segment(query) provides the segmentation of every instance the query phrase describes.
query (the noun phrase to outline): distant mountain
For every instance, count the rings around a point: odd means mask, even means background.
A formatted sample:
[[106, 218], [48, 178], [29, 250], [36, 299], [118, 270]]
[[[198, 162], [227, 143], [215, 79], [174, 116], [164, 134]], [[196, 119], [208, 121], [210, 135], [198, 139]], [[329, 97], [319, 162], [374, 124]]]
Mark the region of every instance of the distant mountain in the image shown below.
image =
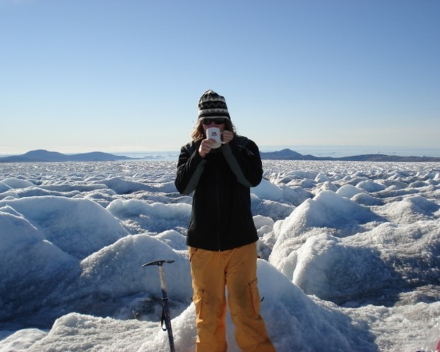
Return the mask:
[[[68, 155], [57, 152], [53, 152], [45, 150], [34, 150], [21, 155], [0, 157], [0, 163], [9, 162], [70, 162], [74, 161], [78, 162], [97, 161], [110, 161], [133, 160], [146, 160], [143, 158], [136, 158], [121, 156], [100, 152], [94, 152]], [[336, 158], [332, 157], [318, 157], [311, 155], [304, 155], [289, 149], [272, 152], [261, 152], [261, 158], [267, 160], [318, 160], [341, 161], [364, 161], [379, 162], [383, 161], [394, 162], [440, 162], [440, 157], [435, 157], [400, 156], [393, 156], [381, 154], [371, 154], [343, 157]]]
[[303, 155], [297, 152], [293, 151], [289, 149], [284, 149], [280, 151], [270, 152], [261, 152], [261, 158], [268, 160], [318, 160], [341, 161], [363, 161], [380, 162], [384, 161], [389, 162], [440, 162], [440, 157], [432, 157], [402, 156], [393, 156], [381, 154], [369, 154], [336, 158], [332, 157], [318, 157], [311, 155]]
[[260, 152], [261, 157], [262, 159], [279, 160], [330, 160], [333, 158], [328, 157], [320, 158], [322, 157], [317, 157], [310, 155], [304, 155], [289, 149], [283, 149], [283, 150], [272, 152]]
[[0, 157], [0, 163], [3, 162], [51, 162], [86, 161], [108, 161], [129, 160], [136, 159], [124, 156], [119, 156], [111, 154], [100, 152], [94, 152], [78, 154], [68, 155], [57, 152], [53, 152], [45, 150], [34, 150], [21, 155], [12, 156], [4, 157]]

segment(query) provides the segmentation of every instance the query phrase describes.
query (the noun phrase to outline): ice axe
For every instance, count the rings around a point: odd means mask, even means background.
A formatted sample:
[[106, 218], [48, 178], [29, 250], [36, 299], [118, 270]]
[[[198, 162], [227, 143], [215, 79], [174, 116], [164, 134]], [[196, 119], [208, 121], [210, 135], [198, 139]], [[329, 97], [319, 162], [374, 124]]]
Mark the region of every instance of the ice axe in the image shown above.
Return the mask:
[[[174, 342], [172, 330], [170, 314], [169, 310], [168, 297], [166, 287], [164, 271], [163, 264], [166, 263], [170, 263], [170, 264], [174, 262], [174, 260], [160, 260], [154, 261], [149, 263], [143, 264], [142, 267], [157, 265], [159, 270], [160, 281], [161, 285], [163, 306], [162, 314], [161, 325], [163, 331], [167, 331], [169, 340], [170, 347], [170, 351], [175, 352]], [[165, 320], [165, 330], [163, 327], [163, 323]]]

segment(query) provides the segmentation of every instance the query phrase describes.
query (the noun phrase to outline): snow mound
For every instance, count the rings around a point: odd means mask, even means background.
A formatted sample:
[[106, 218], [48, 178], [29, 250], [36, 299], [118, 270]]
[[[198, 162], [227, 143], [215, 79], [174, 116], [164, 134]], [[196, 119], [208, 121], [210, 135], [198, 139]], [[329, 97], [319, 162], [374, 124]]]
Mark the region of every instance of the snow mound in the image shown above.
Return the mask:
[[279, 246], [287, 238], [298, 235], [313, 227], [342, 229], [357, 225], [380, 220], [379, 216], [366, 207], [361, 206], [350, 200], [342, 197], [331, 191], [325, 191], [318, 194], [315, 198], [307, 200], [299, 206], [284, 220], [280, 223], [278, 236]]
[[384, 282], [391, 278], [391, 274], [382, 260], [379, 253], [369, 248], [351, 247], [343, 244], [341, 239], [328, 235], [311, 236], [298, 251], [297, 265], [293, 277], [293, 282], [304, 290], [306, 294], [314, 295], [326, 300], [343, 302], [354, 297], [368, 296], [384, 286]]
[[48, 197], [31, 197], [20, 199], [0, 201], [0, 207], [9, 206], [19, 213], [32, 224], [41, 232], [42, 236], [63, 251], [77, 258], [81, 259], [127, 235], [126, 231], [117, 220], [107, 211], [96, 203], [86, 199], [72, 199], [61, 197], [46, 196]]

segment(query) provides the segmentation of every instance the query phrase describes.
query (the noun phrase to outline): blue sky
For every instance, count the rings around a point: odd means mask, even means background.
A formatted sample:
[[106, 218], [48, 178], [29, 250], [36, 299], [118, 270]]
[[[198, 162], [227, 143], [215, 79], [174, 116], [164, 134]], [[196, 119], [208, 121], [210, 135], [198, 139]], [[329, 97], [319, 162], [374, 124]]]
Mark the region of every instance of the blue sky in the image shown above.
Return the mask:
[[317, 145], [342, 146], [356, 145], [373, 146], [397, 146], [409, 148], [440, 148], [440, 0], [281, 0], [267, 1], [135, 0], [130, 1], [100, 0], [0, 0], [0, 154], [16, 154], [35, 149], [45, 149], [69, 153], [74, 152], [103, 151], [107, 152], [177, 150], [188, 141], [197, 117], [197, 101], [205, 90], [212, 89], [225, 96], [234, 123], [239, 133], [251, 138], [261, 146], [292, 146]]

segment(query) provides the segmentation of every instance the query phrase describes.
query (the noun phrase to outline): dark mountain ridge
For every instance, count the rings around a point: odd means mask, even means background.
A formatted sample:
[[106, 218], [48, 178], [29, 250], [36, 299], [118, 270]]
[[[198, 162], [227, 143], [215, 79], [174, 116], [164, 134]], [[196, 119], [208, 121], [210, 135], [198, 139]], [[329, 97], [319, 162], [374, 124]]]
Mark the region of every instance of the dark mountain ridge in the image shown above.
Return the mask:
[[24, 154], [14, 156], [0, 157], [0, 162], [51, 162], [88, 161], [107, 161], [130, 160], [135, 160], [137, 159], [124, 156], [120, 156], [101, 152], [93, 152], [76, 154], [68, 155], [57, 152], [54, 152], [40, 149], [38, 150], [30, 151]]
[[[370, 154], [341, 157], [318, 157], [311, 155], [304, 155], [289, 149], [272, 152], [261, 152], [261, 158], [264, 160], [313, 160], [336, 161], [357, 161], [386, 162], [440, 162], [440, 157], [399, 156], [380, 154]], [[136, 158], [111, 154], [102, 152], [94, 152], [75, 154], [69, 155], [40, 149], [28, 152], [24, 154], [14, 156], [0, 157], [0, 163], [11, 162], [72, 162], [103, 161], [141, 160], [146, 160], [143, 158]]]
[[440, 162], [440, 157], [430, 157], [424, 156], [420, 157], [416, 156], [400, 156], [380, 154], [371, 154], [359, 155], [343, 157], [318, 157], [311, 155], [304, 155], [289, 149], [284, 149], [280, 151], [270, 152], [261, 152], [261, 158], [268, 160], [313, 160], [336, 161], [353, 161], [396, 162]]

